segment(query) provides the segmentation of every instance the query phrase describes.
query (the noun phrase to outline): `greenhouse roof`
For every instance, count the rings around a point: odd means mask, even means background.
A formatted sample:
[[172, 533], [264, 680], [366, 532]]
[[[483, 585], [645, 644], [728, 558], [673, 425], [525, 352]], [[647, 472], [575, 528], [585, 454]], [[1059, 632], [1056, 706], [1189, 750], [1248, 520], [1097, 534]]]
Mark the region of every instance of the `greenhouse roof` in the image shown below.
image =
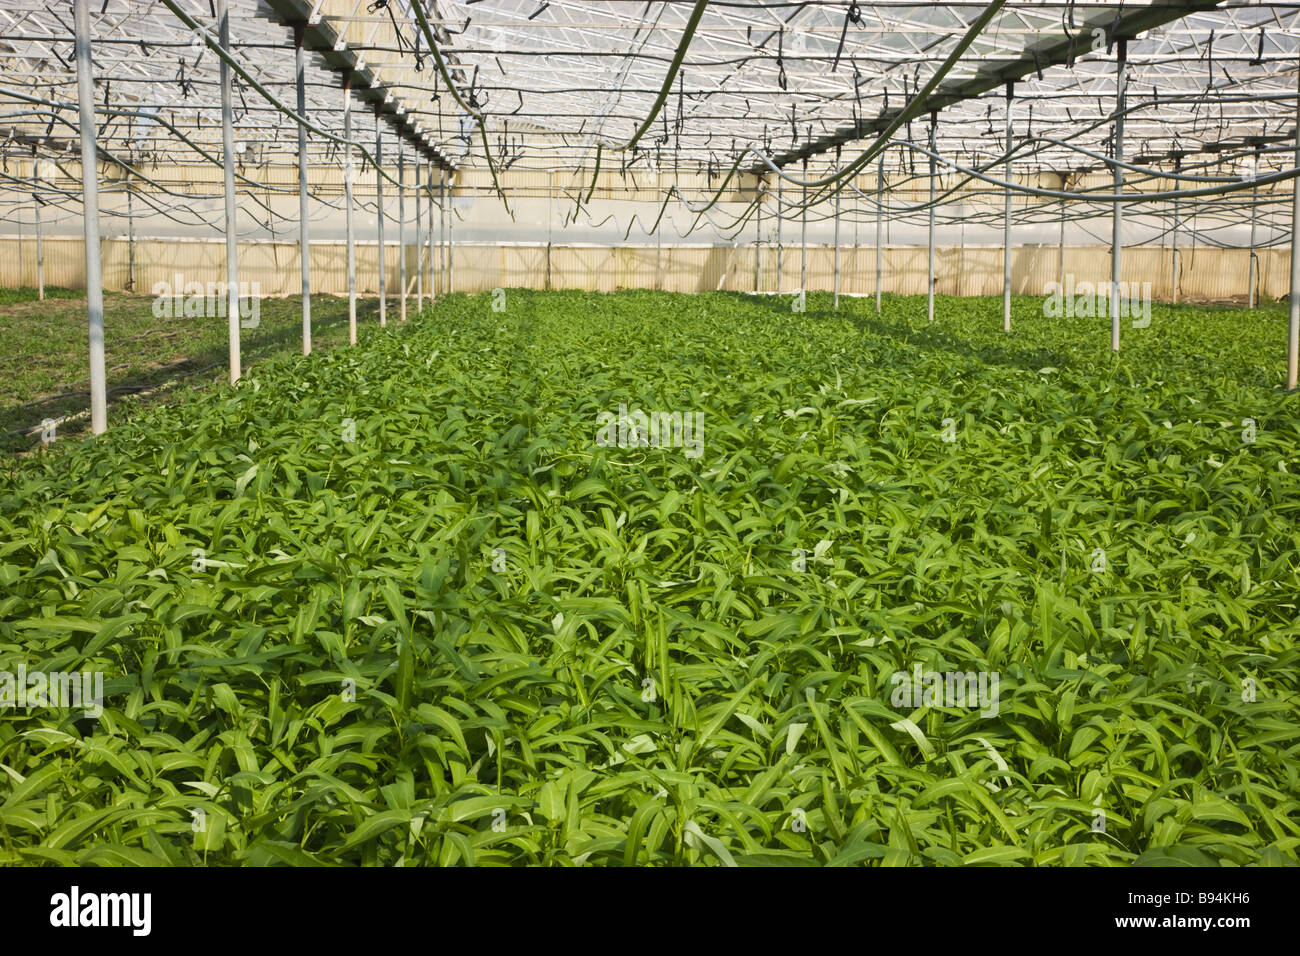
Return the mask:
[[[294, 45], [298, 33], [310, 54], [306, 100], [311, 162], [340, 164], [344, 95], [353, 97], [356, 141], [372, 144], [377, 112], [409, 151], [446, 166], [501, 170], [592, 168], [599, 152], [606, 168], [763, 169], [803, 163], [819, 168], [861, 153], [882, 133], [924, 146], [934, 113], [936, 151], [958, 163], [988, 162], [1005, 153], [1006, 83], [1015, 81], [1011, 112], [1019, 171], [1100, 169], [1110, 153], [1120, 48], [1127, 46], [1126, 153], [1154, 163], [1203, 152], [1217, 164], [1246, 163], [1258, 149], [1262, 167], [1289, 168], [1289, 158], [1272, 158], [1294, 134], [1299, 9], [1291, 4], [1187, 2], [846, 3], [842, 2], [579, 2], [560, 0], [230, 0], [237, 151], [258, 163], [295, 162]], [[219, 43], [216, 0], [93, 0], [91, 14], [99, 147], [106, 158], [130, 164], [200, 162], [220, 152]], [[74, 34], [69, 5], [12, 0], [0, 14], [7, 149], [72, 150], [77, 138]]]

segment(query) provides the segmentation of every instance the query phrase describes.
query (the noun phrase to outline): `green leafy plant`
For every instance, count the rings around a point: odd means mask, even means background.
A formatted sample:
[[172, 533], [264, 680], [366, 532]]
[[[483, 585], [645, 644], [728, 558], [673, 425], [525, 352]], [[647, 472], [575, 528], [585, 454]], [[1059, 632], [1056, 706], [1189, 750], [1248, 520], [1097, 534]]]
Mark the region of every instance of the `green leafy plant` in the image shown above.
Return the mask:
[[[429, 319], [369, 336], [362, 347], [260, 365], [239, 385], [147, 411], [98, 438], [24, 459], [0, 485], [0, 670], [103, 671], [103, 715], [43, 709], [0, 711], [0, 861], [31, 864], [1073, 865], [1294, 863], [1300, 835], [1296, 622], [1300, 538], [1296, 400], [1279, 390], [1283, 314], [1165, 307], [1113, 357], [1104, 320], [1047, 320], [1037, 299], [1016, 300], [1016, 333], [1000, 332], [1000, 300], [941, 300], [932, 326], [923, 300], [891, 298], [878, 318], [872, 302], [809, 295], [806, 314], [774, 296], [506, 292], [504, 313], [486, 296], [446, 298]], [[600, 447], [596, 419], [620, 407], [703, 413], [703, 456], [676, 447]], [[996, 715], [954, 705], [893, 706], [890, 675], [917, 667], [1000, 675]]]

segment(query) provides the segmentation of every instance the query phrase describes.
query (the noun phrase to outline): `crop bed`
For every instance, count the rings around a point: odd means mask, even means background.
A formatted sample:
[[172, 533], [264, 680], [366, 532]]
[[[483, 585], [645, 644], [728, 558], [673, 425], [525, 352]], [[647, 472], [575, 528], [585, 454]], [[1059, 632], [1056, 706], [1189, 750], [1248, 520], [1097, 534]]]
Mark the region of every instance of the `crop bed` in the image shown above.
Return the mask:
[[[845, 300], [837, 313], [817, 294], [800, 315], [785, 298], [730, 295], [507, 293], [450, 299], [409, 327], [369, 333], [360, 347], [259, 365], [238, 388], [214, 387], [182, 405], [153, 408], [95, 440], [12, 463], [0, 481], [0, 671], [103, 672], [102, 716], [42, 708], [0, 711], [0, 861], [12, 863], [239, 864], [1234, 864], [1295, 862], [1300, 841], [1296, 603], [1300, 590], [1300, 421], [1280, 384], [1283, 313], [1162, 307], [1111, 356], [1106, 319], [1044, 319], [1040, 299], [1017, 300], [1015, 333], [1001, 333], [1001, 300], [941, 300], [933, 326], [920, 299]], [[600, 444], [598, 420], [620, 408], [703, 414], [702, 448]], [[893, 675], [917, 670], [998, 675], [997, 713], [945, 703], [895, 704]]]
[[[86, 300], [84, 290], [46, 288], [47, 300], [38, 301], [35, 289], [0, 289], [0, 448], [0, 457], [27, 453], [41, 446], [40, 427], [46, 419], [56, 420], [58, 440], [85, 438], [90, 433]], [[154, 316], [155, 297], [111, 292], [104, 296], [107, 400], [110, 428], [154, 404], [183, 402], [192, 392], [227, 380], [228, 347], [226, 318], [177, 315], [161, 319]], [[301, 352], [301, 300], [268, 297], [261, 300], [257, 327], [241, 329], [242, 363], [245, 370], [269, 358], [297, 355]], [[318, 295], [313, 301], [313, 350], [326, 350], [348, 343], [348, 299]], [[377, 323], [377, 297], [358, 300], [358, 323], [369, 325]]]

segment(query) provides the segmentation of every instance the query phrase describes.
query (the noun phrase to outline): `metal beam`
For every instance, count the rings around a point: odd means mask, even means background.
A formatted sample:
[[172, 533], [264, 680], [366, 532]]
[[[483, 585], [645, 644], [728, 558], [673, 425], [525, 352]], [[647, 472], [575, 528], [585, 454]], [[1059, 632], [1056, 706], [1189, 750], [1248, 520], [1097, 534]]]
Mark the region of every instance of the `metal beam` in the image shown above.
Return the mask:
[[287, 27], [302, 29], [304, 46], [313, 53], [326, 69], [342, 72], [351, 77], [351, 91], [362, 104], [372, 106], [378, 118], [386, 122], [398, 137], [409, 144], [432, 162], [443, 168], [453, 167], [451, 161], [432, 145], [428, 138], [416, 130], [410, 115], [394, 94], [390, 103], [390, 92], [364, 62], [358, 67], [360, 57], [347, 45], [329, 18], [312, 18], [314, 3], [310, 0], [262, 0], [271, 19]]
[[[1019, 80], [1052, 66], [1064, 65], [1089, 54], [1095, 30], [1101, 30], [1108, 40], [1127, 39], [1195, 12], [1214, 9], [1221, 0], [1156, 0], [1145, 7], [1116, 10], [1108, 6], [1080, 16], [1074, 30], [1045, 33], [1026, 45], [1024, 52], [1017, 58], [980, 60], [974, 77], [942, 82], [921, 105], [918, 113], [933, 113], [960, 102], [978, 97], [1006, 83]], [[903, 111], [902, 107], [884, 112], [872, 119], [860, 119], [791, 150], [772, 156], [774, 163], [778, 168], [832, 150], [837, 146], [877, 135], [888, 127]], [[754, 163], [746, 171], [756, 172], [767, 167]]]

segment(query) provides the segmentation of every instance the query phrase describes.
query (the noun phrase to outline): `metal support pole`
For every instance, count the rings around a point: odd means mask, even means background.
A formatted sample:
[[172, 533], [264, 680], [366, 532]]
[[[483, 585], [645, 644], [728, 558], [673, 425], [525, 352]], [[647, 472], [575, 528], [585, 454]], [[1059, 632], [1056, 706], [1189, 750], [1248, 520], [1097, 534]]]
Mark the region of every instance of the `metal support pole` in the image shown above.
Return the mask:
[[422, 228], [422, 223], [420, 197], [420, 159], [418, 154], [416, 158], [414, 179], [415, 211], [415, 250], [417, 254], [415, 268], [416, 275], [417, 315], [421, 313], [423, 306], [423, 251], [421, 234]]
[[[1177, 193], [1180, 188], [1180, 180], [1175, 180], [1173, 186], [1175, 194], [1173, 202], [1173, 218], [1171, 280], [1172, 302], [1176, 305], [1178, 301], [1180, 268], [1180, 253], [1178, 245], [1179, 235], [1179, 200]], [[1177, 174], [1181, 168], [1181, 157], [1174, 156], [1174, 170]]]
[[128, 174], [127, 181], [127, 213], [128, 235], [128, 288], [131, 292], [135, 292], [136, 280], [133, 211], [133, 189], [130, 184], [130, 178]]
[[[226, 286], [229, 380], [232, 385], [238, 382], [241, 374], [240, 310], [239, 305], [237, 228], [234, 171], [233, 111], [231, 70], [225, 60], [221, 60], [219, 68], [222, 125], [224, 212], [226, 255]], [[223, 49], [230, 49], [230, 30], [228, 0], [217, 0], [217, 11], [219, 22], [219, 38]]]
[[545, 288], [548, 292], [552, 287], [552, 249], [554, 206], [554, 168], [548, 171], [548, 214], [547, 218], [546, 257], [545, 265], [546, 269]]
[[776, 227], [777, 261], [776, 267], [777, 271], [775, 291], [778, 295], [782, 291], [783, 269], [782, 224], [784, 216], [784, 210], [782, 197], [783, 191], [782, 184], [784, 179], [778, 175], [777, 182], [778, 189], [777, 194], [777, 220]]
[[430, 227], [431, 235], [431, 256], [433, 260], [432, 270], [435, 277], [436, 292], [439, 297], [445, 296], [445, 278], [442, 246], [445, 228], [444, 209], [445, 198], [443, 184], [444, 169], [440, 168], [438, 172], [438, 181], [433, 196], [437, 217], [437, 230], [435, 236], [432, 222]]
[[[1125, 110], [1127, 41], [1123, 39], [1117, 39], [1116, 91], [1116, 110], [1114, 126], [1114, 157], [1113, 174], [1115, 195], [1120, 195], [1123, 190], [1123, 170], [1119, 163], [1123, 158], [1124, 108]], [[1122, 266], [1122, 203], [1116, 201], [1114, 205], [1112, 220], [1112, 271], [1110, 295], [1111, 331], [1111, 347], [1114, 352], [1120, 349], [1120, 309], [1119, 294]]]
[[[1249, 308], [1254, 309], [1257, 305], [1257, 294], [1258, 272], [1256, 249], [1257, 229], [1257, 208], [1258, 184], [1252, 186], [1251, 199], [1250, 251], [1248, 277], [1248, 298]], [[1260, 146], [1256, 144], [1253, 160], [1252, 178], [1257, 179], [1260, 150]]]
[[446, 169], [440, 169], [439, 188], [439, 238], [438, 251], [439, 273], [439, 294], [445, 297], [447, 293], [445, 244], [446, 238]]
[[[656, 249], [656, 289], [664, 292], [664, 276], [662, 260], [662, 240], [663, 218], [660, 217], [655, 233]], [[661, 186], [662, 180], [657, 165], [654, 172], [657, 187]]]
[[[856, 287], [858, 272], [858, 257], [860, 245], [859, 240], [859, 220], [860, 204], [854, 199], [853, 225], [852, 256], [851, 276], [847, 281], [850, 288]], [[854, 175], [851, 180], [855, 180], [859, 177]]]
[[74, 0], [74, 21], [83, 189], [83, 213], [86, 284], [88, 301], [89, 353], [91, 420], [92, 433], [102, 434], [107, 429], [106, 379], [101, 259], [99, 235], [98, 169], [95, 133], [90, 26], [88, 0]]
[[1009, 81], [1006, 86], [1006, 142], [1007, 158], [1005, 166], [1005, 177], [1008, 183], [1004, 195], [1004, 303], [1003, 329], [1007, 332], [1011, 332], [1011, 289], [1012, 281], [1011, 236], [1012, 198], [1010, 186], [1012, 172], [1010, 155], [1013, 145], [1012, 107], [1014, 84]]
[[344, 96], [344, 137], [349, 143], [345, 146], [344, 173], [346, 224], [346, 262], [348, 297], [349, 333], [349, 344], [353, 345], [357, 343], [355, 248], [355, 235], [353, 189], [355, 174], [354, 158], [350, 144], [353, 136], [351, 102], [351, 72], [344, 74], [343, 92]]
[[397, 189], [398, 203], [399, 272], [400, 302], [399, 310], [400, 322], [405, 324], [407, 320], [407, 252], [404, 236], [404, 200], [405, 188], [404, 165], [404, 149], [399, 138], [398, 145], [398, 185]]
[[384, 219], [382, 176], [382, 117], [377, 107], [375, 111], [376, 127], [375, 166], [376, 174], [376, 218], [377, 222], [379, 321], [380, 327], [386, 327], [386, 297]]
[[38, 287], [38, 299], [44, 301], [44, 289], [43, 254], [42, 233], [42, 223], [41, 208], [42, 202], [39, 196], [34, 196], [36, 250], [37, 281]]
[[758, 198], [756, 206], [756, 231], [754, 273], [754, 290], [756, 294], [761, 291], [761, 252], [762, 234], [761, 230], [762, 220], [762, 203], [764, 183], [761, 177], [758, 181]]
[[447, 286], [448, 294], [454, 293], [454, 240], [453, 236], [454, 226], [454, 183], [448, 182], [447, 222]]
[[884, 195], [884, 155], [883, 150], [878, 163], [878, 179], [876, 222], [876, 312], [881, 313], [882, 301], [883, 261], [882, 238], [883, 207]]
[[662, 219], [655, 232], [656, 252], [656, 279], [655, 288], [659, 291], [663, 291], [662, 244]]
[[962, 297], [964, 286], [965, 264], [966, 207], [966, 203], [962, 202], [957, 204], [957, 219], [959, 223], [959, 241], [956, 272], [956, 281], [954, 285], [954, 295]]
[[[1065, 277], [1064, 255], [1065, 247], [1066, 201], [1062, 198], [1059, 228], [1058, 251], [1058, 282], [1062, 295], [1066, 295], [1064, 287]], [[1061, 191], [1068, 191], [1069, 173], [1061, 173]]]
[[429, 188], [424, 197], [425, 211], [429, 213], [429, 308], [433, 308], [434, 286], [434, 272], [435, 266], [433, 258], [433, 253], [438, 251], [438, 247], [433, 245], [433, 163], [429, 163], [429, 169], [428, 184]]
[[[300, 250], [302, 293], [302, 351], [305, 356], [311, 352], [310, 248], [309, 239], [307, 177], [307, 139], [305, 126], [300, 123], [297, 125], [298, 141], [299, 206], [300, 218]], [[295, 29], [295, 62], [298, 117], [306, 119], [304, 25], [297, 25]]]
[[[801, 260], [800, 283], [799, 291], [806, 297], [807, 291], [807, 214], [808, 202], [807, 185], [802, 186], [801, 211]], [[806, 180], [807, 163], [805, 159], [803, 166], [804, 179]]]
[[[1296, 390], [1300, 353], [1300, 177], [1293, 180], [1293, 223], [1291, 239], [1291, 262], [1287, 367], [1287, 390]], [[1297, 93], [1295, 165], [1300, 168], [1300, 84]]]
[[934, 241], [936, 186], [936, 161], [933, 153], [936, 143], [937, 113], [931, 113], [929, 145], [932, 154], [929, 158], [929, 187], [930, 201], [928, 217], [928, 290], [927, 313], [928, 321], [934, 322], [935, 272], [935, 246]]
[[835, 195], [834, 218], [834, 232], [833, 297], [833, 307], [838, 311], [840, 290], [839, 273], [840, 216], [841, 192], [838, 186]]

